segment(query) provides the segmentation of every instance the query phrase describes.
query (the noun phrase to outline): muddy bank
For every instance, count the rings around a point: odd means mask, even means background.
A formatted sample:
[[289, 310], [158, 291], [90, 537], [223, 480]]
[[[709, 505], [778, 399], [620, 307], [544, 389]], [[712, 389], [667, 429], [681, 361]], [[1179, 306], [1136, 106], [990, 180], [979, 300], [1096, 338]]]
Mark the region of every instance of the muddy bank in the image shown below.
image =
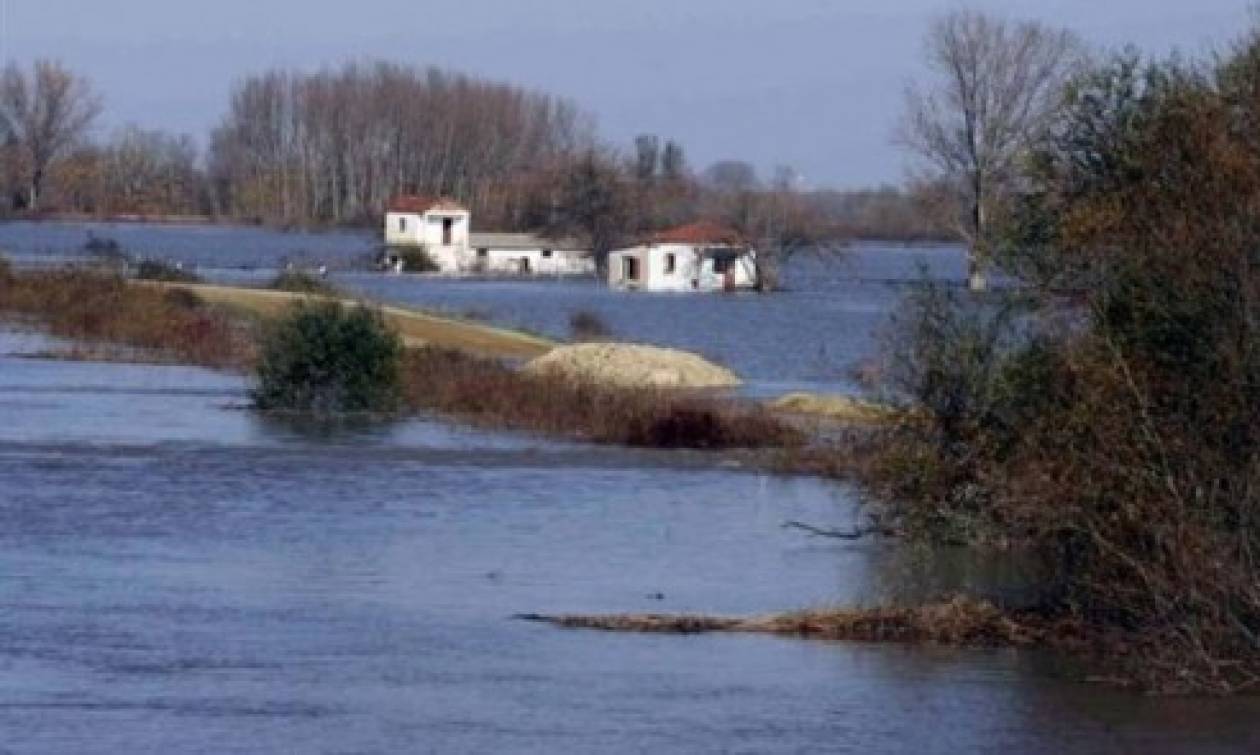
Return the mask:
[[640, 633], [685, 634], [724, 632], [768, 634], [834, 641], [921, 643], [977, 647], [1027, 647], [1049, 643], [1055, 627], [1033, 614], [1004, 611], [990, 602], [967, 597], [956, 597], [947, 601], [910, 607], [853, 608], [795, 612], [787, 614], [746, 618], [692, 615], [640, 614], [604, 615], [519, 615], [518, 619], [550, 624], [561, 628]]

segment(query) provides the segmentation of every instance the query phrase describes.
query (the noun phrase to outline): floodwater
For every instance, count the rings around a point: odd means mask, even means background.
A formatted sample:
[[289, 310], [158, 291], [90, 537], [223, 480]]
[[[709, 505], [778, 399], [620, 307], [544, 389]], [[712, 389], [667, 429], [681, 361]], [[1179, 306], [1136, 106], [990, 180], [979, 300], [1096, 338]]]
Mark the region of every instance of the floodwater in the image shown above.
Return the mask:
[[920, 277], [919, 263], [926, 264], [937, 278], [962, 280], [964, 266], [961, 251], [954, 247], [909, 247], [869, 244], [836, 254], [800, 254], [786, 267], [783, 290], [770, 296], [755, 293], [719, 294], [617, 292], [590, 280], [485, 281], [353, 273], [338, 276], [343, 286], [376, 299], [414, 305], [567, 338], [571, 314], [580, 311], [595, 313], [615, 338], [680, 348], [701, 354], [738, 372], [758, 395], [777, 395], [798, 390], [851, 393], [858, 391], [852, 371], [876, 350], [880, 330], [899, 300]]
[[365, 268], [376, 238], [368, 232], [280, 233], [257, 228], [16, 222], [0, 224], [0, 247], [22, 264], [46, 264], [81, 258], [89, 238], [114, 239], [131, 255], [181, 262], [214, 281], [263, 284], [285, 263], [310, 266], [328, 264], [334, 284], [381, 301], [405, 304], [567, 338], [571, 316], [578, 311], [594, 312], [607, 324], [615, 338], [688, 349], [731, 367], [748, 381], [751, 394], [776, 395], [792, 391], [857, 392], [852, 371], [875, 351], [878, 334], [890, 311], [926, 270], [934, 279], [961, 282], [966, 274], [962, 250], [954, 246], [905, 246], [863, 243], [839, 254], [797, 254], [784, 269], [784, 291], [768, 296], [751, 293], [727, 295], [617, 293], [591, 279], [473, 280], [370, 272]]
[[468, 431], [422, 420], [377, 427], [302, 427], [266, 421], [243, 409], [248, 386], [238, 377], [190, 368], [56, 362], [15, 356], [43, 348], [40, 338], [7, 334], [0, 344], [0, 750], [25, 753], [718, 752], [1255, 752], [1256, 700], [1198, 701], [1148, 699], [1068, 680], [1053, 661], [1035, 654], [817, 642], [758, 636], [646, 636], [567, 631], [511, 619], [518, 612], [699, 611], [742, 614], [878, 600], [905, 565], [890, 545], [816, 540], [781, 526], [789, 518], [846, 527], [857, 515], [849, 490], [829, 482], [768, 477], [687, 454], [630, 452]]

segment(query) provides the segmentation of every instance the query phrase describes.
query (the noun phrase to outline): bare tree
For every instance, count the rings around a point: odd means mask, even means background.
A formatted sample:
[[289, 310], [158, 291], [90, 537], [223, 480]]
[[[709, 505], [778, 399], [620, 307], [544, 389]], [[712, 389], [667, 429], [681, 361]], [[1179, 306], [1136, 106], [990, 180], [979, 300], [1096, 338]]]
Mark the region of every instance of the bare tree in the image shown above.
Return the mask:
[[191, 137], [141, 129], [135, 126], [128, 126], [116, 134], [111, 141], [101, 148], [102, 175], [99, 180], [104, 190], [99, 204], [110, 211], [143, 214], [196, 214], [204, 211], [202, 177], [197, 167], [198, 151]]
[[750, 195], [749, 205], [751, 212], [743, 228], [746, 236], [757, 241], [758, 287], [763, 293], [779, 289], [784, 268], [795, 254], [807, 250], [836, 253], [843, 245], [843, 241], [829, 224], [814, 200], [796, 188], [800, 183], [799, 174], [793, 169], [782, 166], [776, 170], [776, 176], [771, 188]]
[[702, 178], [706, 185], [720, 192], [736, 193], [753, 191], [760, 185], [756, 170], [751, 164], [738, 160], [722, 160], [712, 165], [705, 170]]
[[287, 224], [365, 222], [377, 216], [394, 193], [415, 192], [450, 195], [470, 205], [479, 218], [510, 219], [524, 201], [528, 175], [573, 155], [588, 139], [583, 116], [572, 103], [540, 93], [443, 70], [382, 63], [356, 63], [311, 74], [271, 71], [245, 80], [234, 90], [227, 115], [212, 136], [208, 159], [222, 209], [229, 213]]
[[36, 62], [29, 75], [14, 64], [8, 65], [0, 79], [0, 127], [17, 146], [25, 164], [29, 209], [37, 210], [46, 177], [53, 162], [64, 155], [82, 139], [101, 109], [100, 100], [88, 81], [53, 61], [42, 60]]
[[590, 245], [599, 269], [604, 271], [609, 253], [633, 232], [631, 200], [622, 169], [614, 158], [591, 149], [582, 157], [571, 164], [560, 178], [559, 200], [555, 208], [555, 215], [547, 230], [552, 235], [576, 235]]
[[990, 256], [992, 215], [1009, 194], [1018, 163], [1061, 102], [1064, 85], [1083, 59], [1081, 44], [1073, 33], [1032, 22], [1012, 23], [967, 9], [948, 14], [934, 21], [927, 35], [927, 63], [936, 80], [930, 89], [911, 88], [907, 94], [906, 112], [898, 140], [922, 159], [923, 181], [949, 188], [944, 195], [951, 219], [969, 246], [969, 284], [974, 291], [985, 287], [984, 267]]

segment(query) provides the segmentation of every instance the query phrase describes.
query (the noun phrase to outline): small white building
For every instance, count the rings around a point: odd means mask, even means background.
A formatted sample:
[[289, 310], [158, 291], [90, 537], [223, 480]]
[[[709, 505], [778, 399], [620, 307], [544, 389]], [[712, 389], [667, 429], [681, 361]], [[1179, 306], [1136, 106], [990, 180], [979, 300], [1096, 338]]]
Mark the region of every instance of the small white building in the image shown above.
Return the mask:
[[660, 232], [643, 244], [610, 253], [608, 265], [609, 285], [615, 289], [666, 292], [699, 291], [729, 291], [754, 288], [758, 282], [756, 253], [736, 232], [713, 223], [699, 222]]
[[595, 267], [592, 253], [570, 240], [547, 239], [533, 234], [509, 233], [471, 233], [471, 214], [468, 209], [450, 199], [413, 195], [398, 197], [391, 201], [386, 212], [384, 241], [387, 248], [383, 261], [389, 267], [400, 270], [405, 249], [423, 249], [442, 274], [585, 275], [594, 274]]
[[385, 243], [387, 247], [402, 247], [423, 248], [442, 272], [458, 272], [471, 263], [469, 240], [471, 215], [468, 210], [453, 200], [415, 195], [397, 197], [389, 204], [385, 217]]
[[470, 239], [470, 244], [473, 250], [475, 271], [486, 274], [562, 276], [592, 275], [595, 271], [595, 264], [591, 253], [571, 239], [550, 239], [527, 233], [472, 233]]

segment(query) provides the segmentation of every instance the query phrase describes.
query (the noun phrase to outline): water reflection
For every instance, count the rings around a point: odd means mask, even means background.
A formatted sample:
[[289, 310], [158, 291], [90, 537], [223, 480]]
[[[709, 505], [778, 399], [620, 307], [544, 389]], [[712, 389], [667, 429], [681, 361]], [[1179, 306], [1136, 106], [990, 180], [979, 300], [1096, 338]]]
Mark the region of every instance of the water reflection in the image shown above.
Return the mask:
[[1020, 606], [1036, 604], [1050, 585], [1046, 574], [1032, 554], [1015, 551], [979, 555], [973, 550], [961, 547], [909, 545], [887, 540], [872, 562], [873, 583], [879, 587], [879, 602], [910, 604], [947, 599], [960, 594], [976, 595], [1001, 605]]

